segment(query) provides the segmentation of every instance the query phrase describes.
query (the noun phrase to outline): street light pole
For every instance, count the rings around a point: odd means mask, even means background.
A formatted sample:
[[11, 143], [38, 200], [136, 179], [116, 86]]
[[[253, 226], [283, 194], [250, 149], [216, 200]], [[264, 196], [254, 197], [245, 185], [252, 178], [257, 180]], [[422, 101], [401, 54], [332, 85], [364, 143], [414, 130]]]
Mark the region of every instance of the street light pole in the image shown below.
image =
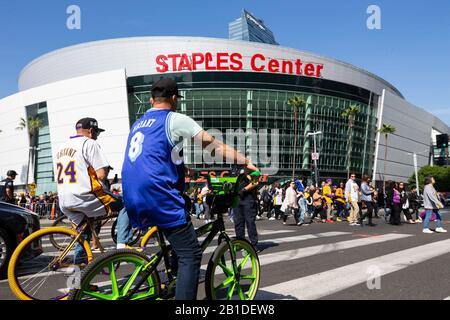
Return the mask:
[[317, 131], [317, 132], [308, 133], [307, 136], [313, 136], [313, 140], [314, 152], [315, 156], [313, 161], [314, 161], [315, 180], [315, 186], [318, 187], [318, 177], [317, 156], [317, 151], [316, 136], [323, 133], [321, 131]]
[[[414, 152], [412, 153], [406, 153], [409, 155], [413, 155], [413, 162], [415, 175], [416, 185], [416, 190], [417, 196], [420, 196], [419, 187], [418, 171], [418, 167], [417, 156], [418, 153]], [[420, 154], [427, 152], [427, 150], [425, 150], [419, 153]]]
[[418, 197], [420, 197], [419, 186], [418, 173], [417, 156], [417, 155], [414, 151], [413, 155], [414, 167], [415, 172], [416, 186], [416, 192]]

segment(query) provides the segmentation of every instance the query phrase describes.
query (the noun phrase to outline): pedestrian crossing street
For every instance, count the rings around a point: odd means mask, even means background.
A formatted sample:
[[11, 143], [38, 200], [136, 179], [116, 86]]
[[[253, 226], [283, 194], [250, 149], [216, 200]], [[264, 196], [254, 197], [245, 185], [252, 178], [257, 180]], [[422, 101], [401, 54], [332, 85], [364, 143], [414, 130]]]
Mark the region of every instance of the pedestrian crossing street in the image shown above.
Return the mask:
[[[384, 224], [374, 228], [351, 227], [343, 223], [334, 225], [314, 224], [307, 227], [283, 226], [279, 223], [267, 221], [258, 222], [259, 245], [262, 251], [259, 255], [261, 267], [261, 283], [256, 299], [298, 299], [302, 300], [331, 299], [339, 298], [339, 294], [358, 289], [364, 291], [363, 297], [371, 297], [371, 285], [376, 286], [378, 280], [382, 289], [375, 289], [375, 298], [379, 298], [379, 290], [395, 290], [390, 288], [396, 280], [388, 281], [383, 279], [393, 279], [406, 272], [410, 272], [412, 278], [417, 273], [414, 268], [427, 269], [427, 263], [433, 268], [435, 259], [443, 259], [448, 262], [445, 270], [440, 273], [447, 282], [450, 278], [450, 237], [446, 234], [422, 235], [420, 225], [406, 225], [395, 227]], [[107, 248], [114, 248], [114, 244], [110, 236], [110, 224], [102, 229], [100, 235], [102, 244]], [[202, 276], [206, 270], [208, 261], [217, 243], [213, 242], [205, 251], [202, 263]], [[450, 299], [450, 282], [437, 297], [433, 295], [432, 299]], [[227, 234], [234, 236], [233, 224], [227, 223]], [[199, 299], [204, 297], [204, 287], [202, 282], [199, 286]], [[417, 282], [426, 284], [432, 280], [432, 276], [425, 277]], [[397, 287], [415, 285], [404, 283]], [[195, 220], [195, 225], [200, 226], [199, 222]], [[398, 298], [402, 299], [403, 295], [399, 293]], [[52, 246], [49, 242], [43, 246]], [[419, 277], [423, 277], [422, 271]]]

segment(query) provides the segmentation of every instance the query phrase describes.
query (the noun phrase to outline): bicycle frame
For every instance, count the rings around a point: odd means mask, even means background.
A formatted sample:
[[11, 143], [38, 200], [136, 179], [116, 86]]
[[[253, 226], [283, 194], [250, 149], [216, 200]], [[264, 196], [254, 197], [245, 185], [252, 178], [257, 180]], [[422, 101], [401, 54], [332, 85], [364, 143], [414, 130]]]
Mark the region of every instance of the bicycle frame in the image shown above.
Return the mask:
[[63, 250], [61, 254], [53, 260], [50, 264], [54, 268], [61, 265], [63, 261], [76, 243], [77, 243], [80, 238], [85, 232], [88, 227], [92, 234], [93, 239], [98, 246], [101, 252], [106, 251], [99, 240], [98, 235], [94, 228], [93, 223], [100, 221], [107, 221], [110, 219], [116, 217], [113, 215], [103, 216], [94, 218], [90, 218], [86, 219], [76, 228], [77, 232], [77, 236], [71, 240], [67, 247]]
[[[173, 273], [170, 264], [169, 252], [172, 248], [170, 244], [166, 244], [165, 238], [163, 233], [159, 228], [157, 234], [159, 243], [161, 250], [154, 254], [146, 265], [142, 266], [140, 272], [136, 272], [135, 274], [140, 274], [142, 277], [135, 287], [122, 298], [125, 300], [130, 299], [155, 271], [161, 260], [164, 260], [165, 272], [168, 279], [168, 283], [170, 283], [176, 279]], [[200, 246], [203, 253], [205, 250], [213, 240], [218, 233], [219, 235], [218, 243], [220, 243], [225, 240], [228, 244], [232, 255], [233, 267], [234, 272], [237, 272], [237, 266], [235, 262], [236, 259], [235, 254], [231, 247], [231, 238], [226, 234], [224, 222], [222, 214], [218, 214], [218, 219], [202, 226], [195, 230], [197, 238], [206, 234], [208, 234], [206, 238], [202, 242]]]

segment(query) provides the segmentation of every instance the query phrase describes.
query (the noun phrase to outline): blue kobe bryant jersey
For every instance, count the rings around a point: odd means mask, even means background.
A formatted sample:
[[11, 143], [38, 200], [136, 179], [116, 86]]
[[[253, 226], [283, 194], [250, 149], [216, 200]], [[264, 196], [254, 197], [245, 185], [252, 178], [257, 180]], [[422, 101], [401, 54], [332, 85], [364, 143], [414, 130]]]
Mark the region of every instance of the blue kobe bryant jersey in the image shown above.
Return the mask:
[[184, 162], [177, 157], [172, 160], [172, 152], [180, 152], [171, 140], [169, 132], [169, 121], [173, 111], [162, 109], [151, 109], [135, 122], [129, 134], [122, 171], [123, 198], [130, 220], [134, 227], [144, 227], [157, 226], [163, 228], [175, 227], [186, 223], [185, 212], [185, 202], [182, 195], [185, 189], [185, 181]]

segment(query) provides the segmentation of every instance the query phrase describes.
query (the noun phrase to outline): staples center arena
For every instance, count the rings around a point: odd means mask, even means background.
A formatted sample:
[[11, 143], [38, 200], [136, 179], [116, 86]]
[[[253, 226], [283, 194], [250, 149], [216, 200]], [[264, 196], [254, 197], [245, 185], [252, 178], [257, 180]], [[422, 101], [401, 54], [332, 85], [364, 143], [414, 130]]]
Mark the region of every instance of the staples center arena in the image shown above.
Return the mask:
[[[436, 117], [406, 101], [404, 96], [394, 86], [374, 74], [338, 60], [299, 50], [268, 44], [234, 40], [190, 37], [139, 37], [90, 42], [53, 51], [30, 62], [19, 75], [19, 93], [0, 99], [0, 174], [4, 177], [9, 168], [17, 171], [16, 185], [25, 185], [29, 154], [31, 154], [29, 182], [37, 182], [37, 193], [56, 190], [53, 168], [53, 158], [58, 145], [73, 135], [76, 121], [84, 117], [95, 117], [106, 131], [101, 134], [98, 140], [119, 179], [129, 129], [136, 119], [149, 109], [150, 87], [155, 81], [163, 76], [175, 78], [184, 97], [179, 101], [178, 111], [193, 117], [206, 129], [218, 129], [225, 133], [227, 129], [279, 130], [278, 172], [272, 176], [276, 178], [290, 176], [292, 171], [294, 124], [292, 107], [287, 104], [287, 99], [297, 94], [305, 99], [306, 105], [299, 110], [298, 134], [298, 149], [296, 159], [297, 174], [311, 175], [313, 143], [310, 132], [321, 131], [323, 135], [317, 136], [318, 166], [321, 177], [345, 178], [347, 170], [347, 152], [348, 120], [342, 117], [343, 110], [350, 105], [358, 105], [361, 111], [355, 118], [350, 167], [353, 172], [372, 175], [379, 181], [384, 174], [388, 180], [406, 181], [413, 172], [413, 159], [407, 152], [424, 152], [417, 155], [419, 167], [430, 163], [433, 141], [438, 133], [450, 133], [450, 128]], [[39, 116], [45, 123], [31, 142], [26, 130], [17, 130], [20, 118]], [[384, 169], [385, 139], [376, 131], [384, 122], [394, 125], [397, 130], [389, 139], [386, 173]], [[185, 152], [186, 165], [196, 169], [217, 170], [229, 169], [228, 165], [207, 165]], [[261, 143], [247, 138], [247, 151], [254, 144], [261, 148]], [[266, 145], [270, 151], [271, 139]]]

